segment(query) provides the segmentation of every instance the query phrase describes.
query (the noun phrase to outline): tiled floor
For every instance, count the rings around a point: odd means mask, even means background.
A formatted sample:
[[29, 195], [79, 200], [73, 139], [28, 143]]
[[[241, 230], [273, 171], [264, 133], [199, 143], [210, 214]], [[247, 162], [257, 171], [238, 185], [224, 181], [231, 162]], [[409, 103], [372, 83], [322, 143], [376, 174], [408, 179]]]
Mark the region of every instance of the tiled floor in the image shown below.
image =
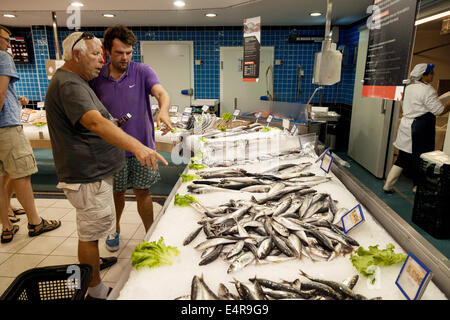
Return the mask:
[[[17, 216], [22, 219], [17, 224], [21, 227], [11, 243], [5, 244], [0, 244], [0, 296], [16, 277], [24, 271], [37, 267], [78, 263], [77, 252], [78, 241], [76, 227], [75, 210], [66, 199], [35, 199], [36, 206], [40, 215], [47, 219], [56, 219], [61, 220], [62, 224], [60, 228], [33, 238], [27, 235], [27, 220], [25, 215]], [[127, 201], [121, 220], [120, 248], [118, 252], [111, 253], [105, 248], [104, 241], [99, 241], [100, 256], [118, 256], [118, 263], [110, 268], [101, 271], [101, 276], [104, 283], [112, 287], [117, 283], [120, 278], [122, 270], [131, 262], [131, 253], [137, 245], [145, 237], [145, 231], [136, 208], [136, 201]], [[154, 217], [160, 212], [161, 206], [154, 202]], [[13, 205], [21, 207], [17, 200], [12, 199]]]

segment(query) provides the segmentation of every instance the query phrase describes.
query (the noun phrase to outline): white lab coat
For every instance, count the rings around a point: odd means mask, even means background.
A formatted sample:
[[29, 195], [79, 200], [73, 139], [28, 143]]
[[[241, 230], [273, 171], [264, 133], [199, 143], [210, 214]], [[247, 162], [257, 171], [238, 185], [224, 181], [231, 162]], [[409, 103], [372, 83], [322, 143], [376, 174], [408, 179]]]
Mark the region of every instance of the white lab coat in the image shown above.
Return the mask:
[[436, 91], [431, 85], [416, 81], [416, 82], [407, 86], [404, 93], [404, 98], [402, 107], [403, 115], [400, 123], [396, 140], [393, 144], [398, 149], [408, 153], [412, 153], [412, 138], [411, 127], [414, 119], [427, 113], [430, 112], [436, 116], [442, 114], [444, 107], [442, 103], [439, 99]]

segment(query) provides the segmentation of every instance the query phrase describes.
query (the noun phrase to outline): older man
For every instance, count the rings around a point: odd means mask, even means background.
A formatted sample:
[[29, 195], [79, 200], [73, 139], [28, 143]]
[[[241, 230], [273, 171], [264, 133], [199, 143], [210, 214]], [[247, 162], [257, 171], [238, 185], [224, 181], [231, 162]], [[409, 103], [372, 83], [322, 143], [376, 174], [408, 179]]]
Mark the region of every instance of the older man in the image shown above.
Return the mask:
[[61, 225], [60, 221], [46, 220], [41, 218], [38, 214], [35, 205], [30, 175], [37, 172], [37, 168], [33, 152], [28, 140], [24, 134], [20, 119], [21, 107], [14, 86], [14, 82], [18, 81], [19, 77], [12, 58], [7, 51], [10, 47], [10, 38], [11, 32], [6, 28], [0, 25], [0, 217], [2, 225], [1, 243], [7, 243], [13, 240], [14, 235], [19, 229], [19, 225], [13, 225], [8, 218], [9, 202], [9, 196], [5, 187], [5, 184], [8, 174], [11, 179], [11, 185], [16, 192], [17, 198], [24, 208], [26, 212], [28, 220], [28, 232], [29, 236], [36, 236], [42, 233], [56, 229]]
[[46, 110], [56, 169], [59, 181], [58, 187], [62, 188], [72, 205], [77, 209], [78, 255], [80, 263], [90, 264], [93, 268], [93, 277], [88, 290], [88, 298], [105, 299], [111, 290], [101, 282], [98, 240], [115, 231], [115, 209], [112, 190], [113, 174], [125, 165], [125, 155], [123, 150], [133, 153], [143, 166], [157, 168], [157, 159], [168, 165], [163, 157], [117, 127], [114, 120], [89, 86], [88, 81], [98, 76], [102, 67], [103, 59], [102, 45], [99, 39], [88, 33], [74, 32], [63, 41], [63, 58], [66, 62], [54, 75], [49, 85], [46, 96]]

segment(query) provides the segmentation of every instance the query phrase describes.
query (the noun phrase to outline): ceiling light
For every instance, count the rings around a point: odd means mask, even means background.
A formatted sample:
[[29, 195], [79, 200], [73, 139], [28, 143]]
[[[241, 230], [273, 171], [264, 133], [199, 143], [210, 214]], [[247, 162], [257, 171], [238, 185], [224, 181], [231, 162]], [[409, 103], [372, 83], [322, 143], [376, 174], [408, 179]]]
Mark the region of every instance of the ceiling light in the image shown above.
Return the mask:
[[215, 17], [218, 15], [214, 13], [208, 13], [204, 15], [207, 17]]
[[309, 14], [311, 15], [309, 16], [318, 17], [316, 16], [320, 16], [323, 14], [319, 12], [313, 12]]
[[83, 7], [84, 5], [83, 3], [76, 1], [74, 2], [73, 3], [72, 1], [71, 6], [78, 7]]
[[183, 1], [175, 1], [173, 4], [178, 7], [183, 7], [185, 6], [185, 2]]
[[105, 17], [110, 18], [112, 18], [116, 16], [114, 14], [106, 13], [102, 15]]
[[421, 24], [425, 23], [442, 18], [450, 15], [450, 10], [449, 10], [445, 12], [444, 12], [428, 17], [418, 20], [415, 23], [416, 26]]
[[14, 18], [17, 17], [13, 14], [3, 14], [4, 17], [9, 18]]

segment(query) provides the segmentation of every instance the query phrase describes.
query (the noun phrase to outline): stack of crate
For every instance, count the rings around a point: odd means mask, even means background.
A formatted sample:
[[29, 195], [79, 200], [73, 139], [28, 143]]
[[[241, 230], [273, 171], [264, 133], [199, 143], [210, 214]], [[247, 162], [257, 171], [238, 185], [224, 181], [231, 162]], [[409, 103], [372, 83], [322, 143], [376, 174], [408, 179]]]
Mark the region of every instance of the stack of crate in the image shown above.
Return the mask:
[[417, 189], [415, 197], [412, 221], [432, 236], [439, 239], [450, 239], [450, 157], [441, 151], [435, 151], [433, 152], [425, 153], [421, 155], [420, 164], [420, 176], [418, 182]]

